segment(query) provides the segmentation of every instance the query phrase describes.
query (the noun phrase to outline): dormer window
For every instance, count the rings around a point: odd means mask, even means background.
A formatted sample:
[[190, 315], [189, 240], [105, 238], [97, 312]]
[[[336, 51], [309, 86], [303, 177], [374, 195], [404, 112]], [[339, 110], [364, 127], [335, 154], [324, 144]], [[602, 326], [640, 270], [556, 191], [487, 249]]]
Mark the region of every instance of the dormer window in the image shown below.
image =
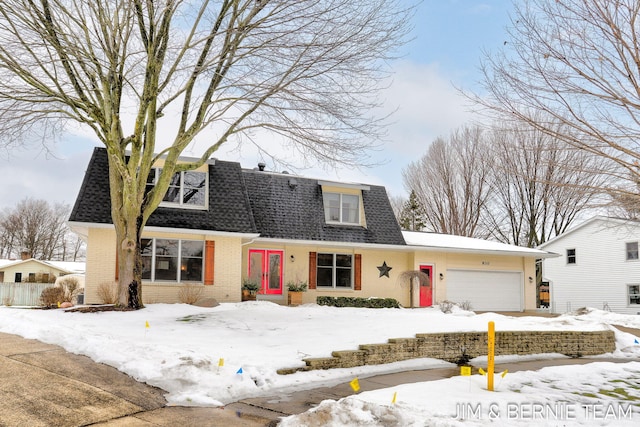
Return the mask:
[[[175, 207], [198, 208], [206, 208], [207, 204], [207, 173], [202, 171], [184, 171], [173, 174], [169, 186], [160, 206]], [[153, 168], [150, 172], [147, 182], [147, 190], [149, 190], [156, 184], [161, 172], [161, 168]]]
[[327, 223], [338, 223], [354, 225], [360, 225], [360, 196], [351, 194], [336, 193], [330, 192], [323, 193], [323, 198], [325, 214], [325, 219]]
[[366, 222], [363, 197], [364, 192], [370, 191], [370, 186], [359, 184], [340, 183], [329, 181], [317, 181], [321, 188], [322, 199], [324, 207], [325, 223], [335, 225], [343, 225], [367, 227]]

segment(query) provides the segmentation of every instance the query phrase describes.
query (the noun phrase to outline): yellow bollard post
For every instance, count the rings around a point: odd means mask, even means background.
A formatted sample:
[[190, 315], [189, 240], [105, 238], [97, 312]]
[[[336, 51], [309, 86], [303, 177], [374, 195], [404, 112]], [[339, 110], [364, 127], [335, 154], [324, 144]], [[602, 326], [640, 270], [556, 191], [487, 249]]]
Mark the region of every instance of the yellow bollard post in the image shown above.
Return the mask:
[[492, 392], [494, 387], [494, 359], [495, 337], [495, 324], [492, 320], [488, 324], [488, 361], [487, 384], [487, 389]]

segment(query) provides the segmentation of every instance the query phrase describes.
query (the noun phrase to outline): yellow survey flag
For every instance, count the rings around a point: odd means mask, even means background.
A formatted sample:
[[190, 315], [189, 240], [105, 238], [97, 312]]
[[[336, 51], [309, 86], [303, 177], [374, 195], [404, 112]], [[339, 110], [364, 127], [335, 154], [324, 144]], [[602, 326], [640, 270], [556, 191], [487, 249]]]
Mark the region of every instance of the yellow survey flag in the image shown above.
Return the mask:
[[397, 396], [397, 392], [394, 392], [392, 400], [392, 404], [395, 404], [396, 402]]
[[222, 358], [220, 358], [218, 364], [219, 368], [220, 367], [224, 366], [224, 359]]
[[360, 389], [358, 378], [356, 377], [349, 383], [352, 389], [357, 393]]
[[145, 321], [145, 328], [148, 328], [146, 329], [150, 328], [149, 322], [147, 321]]
[[508, 370], [504, 370], [501, 374], [501, 377], [504, 378], [508, 372]]
[[462, 366], [460, 371], [460, 375], [463, 376], [470, 376], [471, 374], [471, 367], [467, 366]]
[[486, 375], [487, 373], [481, 368], [479, 368], [478, 372], [482, 375]]

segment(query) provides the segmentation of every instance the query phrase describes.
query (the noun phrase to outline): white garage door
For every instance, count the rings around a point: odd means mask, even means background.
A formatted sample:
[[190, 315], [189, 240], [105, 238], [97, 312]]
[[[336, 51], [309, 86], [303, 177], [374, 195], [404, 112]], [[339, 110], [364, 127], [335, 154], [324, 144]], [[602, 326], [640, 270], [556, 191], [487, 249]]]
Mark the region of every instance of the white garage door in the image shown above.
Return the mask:
[[520, 272], [484, 271], [458, 270], [447, 270], [447, 300], [457, 302], [470, 301], [472, 311], [522, 311], [522, 277]]

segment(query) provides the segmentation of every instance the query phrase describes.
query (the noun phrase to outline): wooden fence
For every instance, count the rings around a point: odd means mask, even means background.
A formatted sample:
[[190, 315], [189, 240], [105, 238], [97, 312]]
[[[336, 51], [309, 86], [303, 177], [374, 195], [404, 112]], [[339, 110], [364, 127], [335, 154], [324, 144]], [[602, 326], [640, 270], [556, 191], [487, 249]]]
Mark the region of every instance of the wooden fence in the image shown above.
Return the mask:
[[15, 306], [39, 306], [40, 295], [45, 288], [53, 286], [53, 284], [47, 283], [0, 283], [0, 305]]

